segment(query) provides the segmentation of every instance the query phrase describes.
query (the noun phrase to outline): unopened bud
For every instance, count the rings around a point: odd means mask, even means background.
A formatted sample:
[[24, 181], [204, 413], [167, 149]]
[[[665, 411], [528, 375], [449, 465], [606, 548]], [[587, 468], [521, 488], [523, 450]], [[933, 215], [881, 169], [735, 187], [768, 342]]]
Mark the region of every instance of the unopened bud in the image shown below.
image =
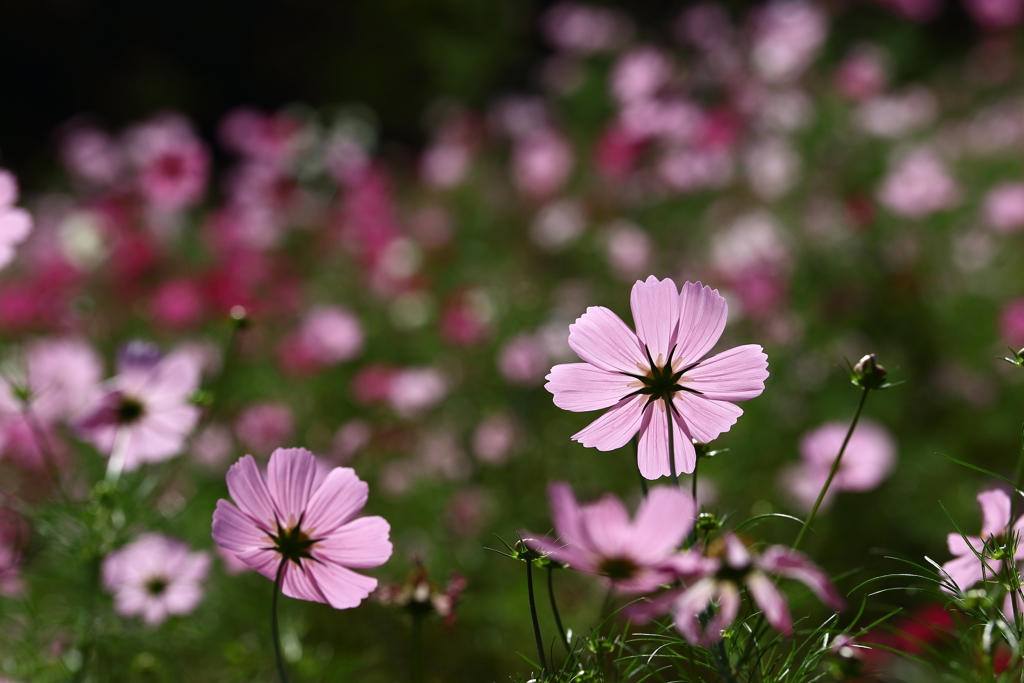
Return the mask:
[[861, 358], [856, 365], [853, 366], [851, 373], [851, 379], [852, 383], [864, 389], [882, 389], [889, 386], [886, 380], [888, 372], [884, 367], [876, 362], [874, 354], [868, 354]]

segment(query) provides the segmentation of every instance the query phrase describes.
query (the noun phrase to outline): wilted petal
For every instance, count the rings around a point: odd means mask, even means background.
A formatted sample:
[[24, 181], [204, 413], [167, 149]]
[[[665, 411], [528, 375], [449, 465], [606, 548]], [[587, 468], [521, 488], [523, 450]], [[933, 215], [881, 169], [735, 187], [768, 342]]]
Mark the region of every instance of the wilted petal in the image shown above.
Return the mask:
[[310, 451], [300, 448], [283, 449], [278, 447], [272, 454], [268, 465], [267, 478], [269, 491], [276, 504], [281, 524], [289, 528], [294, 527], [302, 517], [310, 498], [316, 471], [316, 458]]
[[693, 527], [695, 515], [695, 506], [690, 494], [675, 488], [659, 486], [651, 489], [648, 496], [644, 498], [638, 507], [632, 527], [631, 540], [632, 556], [644, 558], [659, 558], [668, 552], [677, 548]]
[[791, 635], [792, 627], [790, 614], [784, 597], [771, 580], [764, 573], [755, 570], [749, 573], [746, 578], [746, 584], [753, 600], [762, 610], [766, 619], [771, 626], [785, 635]]
[[323, 483], [313, 494], [307, 506], [303, 524], [316, 537], [325, 537], [353, 518], [366, 504], [369, 488], [365, 482], [359, 479], [354, 470], [350, 468], [335, 468], [327, 476]]
[[699, 392], [707, 399], [725, 401], [739, 401], [753, 399], [764, 391], [764, 381], [769, 375], [767, 368], [767, 357], [760, 346], [751, 344], [732, 348], [703, 361], [684, 375], [682, 382], [685, 387]]
[[630, 300], [637, 338], [645, 345], [655, 363], [660, 366], [665, 364], [676, 342], [679, 317], [679, 292], [676, 285], [671, 279], [659, 280], [651, 274], [645, 282], [637, 281], [632, 288]]
[[742, 409], [732, 403], [713, 400], [688, 392], [680, 391], [675, 394], [673, 401], [675, 407], [685, 421], [692, 437], [703, 443], [709, 443], [731, 427], [743, 413]]
[[392, 553], [392, 545], [389, 540], [390, 525], [382, 517], [373, 516], [355, 519], [335, 530], [328, 536], [313, 546], [313, 555], [347, 567], [366, 568], [379, 566], [388, 560]]
[[588, 363], [559, 364], [553, 367], [547, 377], [545, 388], [554, 395], [553, 401], [559, 408], [576, 412], [581, 412], [606, 408], [614, 405], [642, 385], [640, 381], [617, 372], [609, 372]]
[[607, 451], [614, 450], [623, 446], [635, 435], [640, 428], [643, 417], [642, 407], [646, 401], [646, 396], [639, 395], [633, 397], [625, 398], [581, 431], [575, 434], [571, 438], [587, 447], [594, 447], [601, 451]]
[[229, 469], [226, 476], [226, 481], [230, 495], [242, 512], [250, 516], [255, 520], [268, 525], [272, 524], [275, 519], [275, 508], [268, 489], [258, 466], [252, 456], [247, 455], [242, 458]]
[[715, 290], [698, 282], [686, 282], [683, 286], [679, 296], [680, 311], [679, 316], [678, 348], [675, 355], [684, 367], [698, 361], [716, 344], [725, 328], [728, 310], [726, 300]]
[[800, 581], [810, 588], [825, 605], [835, 610], [840, 610], [844, 608], [845, 604], [826, 573], [803, 554], [783, 546], [776, 545], [768, 548], [755, 563], [763, 570]]
[[638, 373], [640, 364], [646, 366], [647, 361], [637, 336], [610, 310], [603, 307], [589, 307], [584, 314], [569, 326], [569, 346], [578, 354], [581, 359], [606, 371]]
[[997, 536], [1004, 534], [1009, 525], [1011, 512], [1011, 502], [1009, 497], [1004, 491], [996, 489], [979, 493], [977, 499], [981, 506], [983, 516], [982, 537]]

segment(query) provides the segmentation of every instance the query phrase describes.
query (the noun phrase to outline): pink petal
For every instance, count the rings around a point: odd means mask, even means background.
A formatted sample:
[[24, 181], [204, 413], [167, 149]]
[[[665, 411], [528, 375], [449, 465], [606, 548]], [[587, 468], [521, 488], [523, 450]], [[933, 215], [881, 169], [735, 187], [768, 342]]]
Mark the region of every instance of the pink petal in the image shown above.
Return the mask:
[[355, 607], [377, 587], [377, 580], [332, 563], [314, 563], [309, 566], [309, 570], [321, 591], [331, 606], [337, 609], [343, 609]]
[[281, 589], [283, 594], [289, 597], [308, 601], [325, 603], [329, 602], [311, 575], [311, 568], [318, 564], [307, 558], [303, 558], [301, 566], [290, 561], [286, 566], [282, 581]]
[[647, 361], [640, 342], [635, 335], [618, 316], [605, 307], [590, 307], [575, 323], [570, 325], [568, 343], [581, 359], [599, 368], [613, 372], [625, 372], [637, 374], [642, 367], [646, 367]]
[[307, 506], [303, 526], [314, 536], [325, 537], [349, 521], [365, 506], [368, 496], [368, 485], [357, 477], [353, 469], [339, 467], [332, 470], [322, 484], [314, 493]]
[[576, 412], [581, 412], [606, 408], [615, 404], [642, 385], [637, 379], [619, 373], [606, 371], [588, 363], [576, 363], [555, 365], [546, 378], [548, 381], [544, 388], [554, 395], [553, 403], [560, 408]]
[[226, 474], [226, 482], [231, 496], [241, 511], [260, 523], [267, 524], [270, 529], [275, 519], [274, 505], [265, 482], [256, 462], [251, 455], [246, 455], [233, 465]]
[[623, 608], [623, 615], [635, 623], [641, 625], [647, 624], [652, 620], [669, 612], [684, 589], [674, 589], [640, 599]]
[[[976, 558], [975, 549], [979, 554], [984, 547], [984, 542], [980, 537], [972, 536], [967, 536], [965, 541], [963, 536], [958, 533], [950, 533], [947, 538], [947, 542], [950, 553], [956, 556], [969, 555]], [[971, 546], [968, 546], [968, 540]]]
[[272, 454], [269, 461], [267, 473], [268, 488], [280, 516], [280, 524], [292, 529], [303, 516], [313, 490], [313, 485], [316, 474], [316, 463], [314, 455], [308, 450], [301, 448], [292, 448], [288, 449], [278, 448]]
[[269, 579], [274, 581], [281, 560], [281, 556], [277, 551], [259, 548], [237, 553], [236, 557], [243, 562], [249, 567]]
[[637, 281], [632, 288], [630, 301], [637, 337], [644, 344], [657, 365], [662, 366], [666, 363], [676, 341], [679, 318], [679, 292], [675, 284], [671, 279], [659, 280], [651, 274], [645, 282]]
[[695, 516], [695, 505], [690, 495], [676, 488], [659, 486], [651, 489], [647, 497], [643, 499], [637, 510], [631, 536], [632, 556], [659, 560], [679, 546], [693, 527]]
[[747, 587], [755, 603], [760, 606], [768, 623], [777, 630], [787, 636], [791, 635], [792, 629], [791, 619], [785, 599], [771, 580], [764, 573], [755, 570], [749, 573], [745, 579]]
[[698, 442], [709, 443], [731, 427], [743, 413], [742, 409], [730, 402], [710, 400], [702, 396], [684, 391], [678, 391], [673, 398], [673, 405], [685, 421], [689, 432]]
[[587, 447], [594, 447], [601, 451], [608, 451], [617, 449], [625, 445], [640, 429], [643, 418], [642, 407], [646, 401], [647, 397], [639, 395], [624, 399], [578, 433], [574, 434], [571, 438]]
[[273, 543], [264, 529], [260, 529], [254, 520], [240, 511], [235, 505], [228, 501], [222, 499], [218, 501], [213, 517], [212, 538], [221, 546], [236, 551], [244, 551], [256, 548], [267, 548]]
[[705, 641], [704, 633], [698, 617], [705, 611], [715, 594], [716, 588], [714, 579], [704, 577], [680, 594], [675, 606], [676, 611], [674, 621], [677, 629], [690, 644], [699, 645]]
[[759, 345], [744, 345], [727, 350], [703, 361], [684, 375], [681, 382], [686, 388], [698, 391], [707, 399], [726, 401], [739, 401], [752, 399], [763, 392], [765, 379], [769, 376], [767, 369], [767, 357]]
[[179, 615], [189, 614], [201, 603], [204, 595], [202, 588], [194, 583], [185, 583], [174, 581], [167, 587], [163, 596], [164, 605], [168, 613]]
[[981, 506], [983, 516], [982, 537], [997, 536], [1004, 534], [1009, 525], [1011, 512], [1011, 502], [1009, 496], [1001, 490], [996, 489], [979, 493], [977, 499]]
[[568, 540], [585, 545], [594, 554], [604, 558], [626, 556], [629, 545], [631, 525], [628, 512], [618, 498], [607, 493], [597, 502], [582, 507], [580, 517], [582, 537]]
[[17, 208], [0, 209], [0, 242], [6, 245], [17, 244], [25, 240], [31, 231], [33, 223], [32, 217], [26, 210]]
[[331, 532], [329, 536], [313, 545], [313, 555], [319, 559], [354, 568], [367, 568], [379, 566], [387, 561], [392, 553], [392, 545], [389, 540], [390, 527], [387, 521], [377, 515], [354, 520]]
[[681, 361], [683, 368], [701, 359], [717, 343], [726, 325], [727, 311], [727, 301], [715, 290], [698, 282], [687, 282], [683, 286], [679, 296], [680, 310], [679, 317], [678, 348], [674, 356]]
[[[663, 400], [657, 400], [646, 408], [640, 428], [640, 437], [638, 445], [638, 466], [641, 473], [647, 479], [654, 479], [671, 474], [669, 461], [668, 424]], [[688, 433], [678, 417], [673, 416], [675, 461], [677, 475], [692, 472], [696, 462], [696, 453]]]
[[528, 547], [546, 557], [550, 557], [556, 561], [566, 564], [578, 571], [596, 573], [597, 569], [592, 560], [592, 556], [564, 536], [556, 539], [540, 536], [523, 530], [520, 535]]
[[974, 554], [961, 556], [942, 565], [943, 570], [960, 591], [966, 591], [980, 581], [986, 576], [990, 578], [993, 577], [993, 572], [985, 569], [981, 561]]
[[780, 545], [776, 545], [768, 548], [755, 563], [762, 569], [782, 576], [800, 581], [813, 591], [823, 604], [835, 610], [840, 610], [844, 608], [845, 602], [836, 590], [828, 576], [823, 570], [801, 553]]
[[747, 567], [751, 562], [751, 557], [746, 547], [738, 537], [730, 533], [725, 536], [726, 552], [725, 558], [728, 565], [735, 569], [742, 569]]
[[580, 514], [580, 508], [569, 485], [564, 482], [552, 482], [548, 488], [549, 500], [552, 513], [552, 519], [555, 531], [564, 543], [567, 539], [578, 539], [582, 537]]

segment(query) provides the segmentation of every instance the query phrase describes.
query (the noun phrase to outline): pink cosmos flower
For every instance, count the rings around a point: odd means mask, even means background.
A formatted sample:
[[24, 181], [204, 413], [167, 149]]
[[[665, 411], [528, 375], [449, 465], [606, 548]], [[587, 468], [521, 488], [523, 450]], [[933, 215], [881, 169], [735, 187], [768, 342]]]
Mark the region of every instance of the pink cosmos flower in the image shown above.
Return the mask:
[[204, 593], [202, 584], [209, 570], [211, 558], [208, 552], [191, 552], [185, 543], [157, 534], [144, 534], [130, 544], [107, 556], [101, 565], [104, 587], [113, 594], [115, 610], [124, 617], [141, 616], [150, 627], [159, 625], [172, 615], [190, 614], [201, 603]]
[[887, 175], [878, 191], [878, 199], [884, 206], [897, 215], [909, 218], [920, 219], [938, 211], [950, 208], [959, 202], [961, 194], [959, 187], [937, 155], [928, 149], [919, 149], [911, 152], [897, 162]]
[[984, 199], [984, 214], [987, 224], [997, 231], [1004, 233], [1010, 233], [1018, 231], [1024, 228], [1024, 183], [1012, 182], [996, 186], [987, 193]]
[[126, 137], [128, 152], [139, 172], [138, 181], [141, 194], [159, 210], [174, 211], [194, 204], [201, 200], [206, 188], [210, 163], [209, 153], [205, 146], [195, 135], [188, 121], [177, 114], [163, 114], [128, 131]]
[[396, 413], [404, 417], [414, 417], [434, 406], [448, 394], [449, 384], [444, 375], [439, 370], [429, 367], [410, 367], [398, 371], [391, 380], [388, 387], [387, 400]]
[[499, 371], [503, 378], [514, 384], [525, 386], [538, 385], [543, 379], [549, 360], [543, 341], [540, 336], [526, 333], [520, 333], [506, 342], [500, 349], [497, 363]]
[[513, 153], [513, 177], [517, 189], [526, 196], [536, 199], [543, 199], [549, 197], [559, 191], [569, 178], [574, 162], [572, 149], [560, 134], [552, 130], [545, 130], [521, 139], [515, 145]]
[[357, 316], [346, 309], [334, 306], [319, 305], [311, 308], [304, 318], [299, 328], [285, 339], [281, 347], [281, 356], [287, 369], [299, 371], [313, 371], [352, 359], [362, 350], [364, 339], [363, 328]]
[[118, 375], [107, 382], [101, 396], [78, 424], [77, 430], [101, 452], [121, 459], [122, 471], [131, 471], [143, 464], [166, 460], [181, 452], [185, 440], [198, 421], [200, 410], [188, 400], [200, 384], [200, 367], [194, 354], [178, 351], [163, 357], [155, 346], [135, 340], [122, 348], [118, 358]]
[[[85, 341], [71, 338], [51, 338], [32, 341], [26, 349], [24, 356], [24, 388], [28, 394], [28, 406], [33, 416], [45, 424], [73, 418], [97, 399], [100, 389], [102, 366], [100, 357]], [[0, 413], [20, 414], [23, 406], [14, 398], [12, 383], [0, 378]]]
[[965, 0], [964, 4], [966, 9], [979, 24], [986, 28], [993, 29], [1003, 29], [1018, 24], [1024, 16], [1024, 0]]
[[[861, 421], [849, 441], [839, 468], [828, 492], [822, 502], [822, 509], [827, 509], [838, 491], [868, 491], [877, 487], [894, 469], [896, 457], [896, 444], [890, 433], [881, 425], [865, 419]], [[810, 510], [827, 478], [833, 462], [841, 447], [849, 426], [841, 422], [829, 422], [806, 434], [800, 440], [800, 451], [803, 462], [782, 472], [781, 483], [803, 510]]]
[[13, 206], [18, 198], [18, 186], [15, 177], [6, 170], [0, 169], [0, 268], [6, 267], [14, 258], [15, 247], [27, 238], [32, 229], [33, 223], [32, 217], [27, 211]]
[[[950, 533], [947, 538], [949, 551], [956, 557], [942, 565], [942, 569], [960, 591], [965, 591], [986, 577], [993, 578], [995, 574], [1001, 570], [1001, 562], [991, 560], [991, 551], [1001, 547], [1008, 543], [1006, 536], [1007, 530], [1010, 525], [1011, 501], [1008, 495], [1002, 491], [997, 489], [980, 493], [977, 498], [982, 509], [983, 523], [980, 536], [966, 536], [966, 543], [961, 533]], [[1019, 535], [1024, 529], [1024, 517], [1020, 517], [1013, 525], [1011, 532]], [[1017, 560], [1024, 559], [1024, 546], [1017, 549], [1013, 559]], [[951, 592], [952, 586], [943, 585], [944, 590]], [[978, 556], [980, 554], [987, 560], [984, 564]]]
[[261, 473], [254, 459], [247, 455], [232, 466], [227, 475], [228, 490], [236, 503], [219, 499], [213, 518], [212, 536], [218, 544], [236, 553], [237, 557], [254, 570], [272, 580], [281, 571], [281, 586], [284, 594], [294, 598], [330, 604], [337, 609], [355, 607], [377, 586], [377, 580], [351, 570], [381, 566], [392, 554], [392, 544], [388, 541], [390, 525], [380, 516], [355, 518], [367, 501], [368, 487], [351, 468], [335, 468], [319, 476], [315, 456], [303, 448], [277, 449], [271, 456], [266, 474]]
[[[826, 606], [836, 610], [843, 610], [844, 602], [825, 573], [801, 553], [780, 545], [770, 546], [760, 555], [752, 555], [737, 536], [728, 533], [722, 540], [722, 545], [716, 549], [722, 557], [702, 558], [704, 563], [701, 567], [684, 555], [678, 555], [669, 562], [680, 578], [691, 580], [703, 572], [702, 576], [688, 586], [667, 591], [656, 596], [647, 603], [639, 603], [626, 612], [641, 623], [667, 611], [674, 611], [676, 629], [692, 644], [708, 647], [721, 640], [723, 631], [736, 619], [740, 605], [740, 590], [744, 583], [754, 602], [761, 608], [768, 623], [787, 636], [791, 634], [792, 622], [785, 598], [767, 574], [795, 579], [807, 585]], [[713, 603], [718, 605], [714, 615], [702, 626], [701, 617]]]
[[670, 580], [672, 574], [664, 567], [693, 527], [696, 513], [695, 505], [689, 495], [680, 489], [655, 486], [641, 503], [632, 522], [621, 500], [608, 493], [596, 502], [582, 506], [578, 504], [569, 485], [563, 482], [555, 482], [548, 487], [556, 539], [543, 538], [524, 532], [522, 536], [530, 548], [578, 571], [602, 576], [619, 591], [637, 593], [651, 591]]
[[291, 436], [294, 430], [294, 420], [292, 410], [288, 405], [278, 402], [262, 402], [247, 407], [238, 417], [235, 424], [235, 433], [240, 443], [255, 452], [264, 456], [268, 452], [283, 445]]
[[515, 422], [509, 415], [499, 412], [485, 417], [477, 426], [473, 434], [472, 443], [473, 452], [477, 459], [488, 464], [498, 466], [504, 464], [508, 459], [515, 444], [517, 436], [517, 426]]
[[[639, 432], [638, 463], [641, 474], [648, 479], [695, 469], [696, 455], [692, 441], [709, 442], [730, 428], [743, 411], [731, 402], [756, 398], [763, 390], [767, 373], [767, 357], [758, 344], [736, 347], [706, 359], [702, 358], [718, 341], [726, 325], [727, 303], [717, 291], [692, 281], [684, 284], [681, 293], [671, 279], [658, 280], [652, 275], [644, 282], [637, 281], [631, 292], [631, 306], [637, 333], [632, 332], [615, 314], [605, 307], [591, 307], [570, 327], [569, 344], [585, 363], [554, 365], [545, 385], [558, 407], [576, 412], [612, 408], [572, 438], [585, 446], [607, 451], [620, 448]], [[670, 449], [675, 451], [675, 463], [669, 463]]]
[[1024, 299], [1015, 299], [1004, 303], [1000, 316], [999, 326], [1003, 339], [1008, 343], [1017, 348], [1024, 346]]

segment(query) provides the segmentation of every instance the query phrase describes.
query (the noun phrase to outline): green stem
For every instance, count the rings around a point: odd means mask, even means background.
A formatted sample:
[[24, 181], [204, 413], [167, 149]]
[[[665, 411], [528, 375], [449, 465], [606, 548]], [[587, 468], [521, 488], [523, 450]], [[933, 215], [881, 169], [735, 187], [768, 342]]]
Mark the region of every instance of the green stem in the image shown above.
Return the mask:
[[272, 602], [272, 632], [276, 662], [279, 676], [282, 683], [288, 683], [281, 650], [279, 626], [278, 621], [278, 600], [285, 567], [288, 560], [282, 556], [276, 575], [274, 586]]
[[553, 588], [553, 566], [549, 564], [547, 568], [547, 584], [549, 597], [555, 621], [563, 644], [567, 652], [572, 652], [566, 632], [562, 623], [557, 605]]
[[792, 546], [794, 550], [798, 549], [811, 525], [830, 486], [839, 468], [843, 455], [858, 422], [869, 391], [869, 389], [864, 388], [857, 408], [849, 429], [846, 434], [840, 449], [832, 465], [830, 472], [805, 522]]
[[413, 641], [412, 666], [412, 679], [413, 683], [422, 683], [423, 679], [422, 652], [422, 628], [423, 616], [417, 613], [413, 615], [413, 628], [412, 637]]
[[546, 672], [548, 668], [539, 623], [535, 601], [532, 571], [533, 562], [530, 558], [526, 560], [527, 572], [527, 584], [529, 601], [532, 621], [539, 658], [542, 669], [541, 676], [542, 681], [546, 676]]

